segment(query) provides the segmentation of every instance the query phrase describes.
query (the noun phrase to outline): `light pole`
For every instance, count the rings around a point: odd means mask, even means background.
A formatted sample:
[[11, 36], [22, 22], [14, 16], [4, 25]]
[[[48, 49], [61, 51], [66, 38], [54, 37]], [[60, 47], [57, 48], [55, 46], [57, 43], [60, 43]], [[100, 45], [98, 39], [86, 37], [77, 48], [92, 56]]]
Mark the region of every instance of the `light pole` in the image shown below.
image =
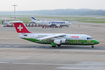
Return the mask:
[[11, 5], [14, 6], [14, 21], [16, 18], [15, 13], [16, 11], [15, 7], [19, 5]]

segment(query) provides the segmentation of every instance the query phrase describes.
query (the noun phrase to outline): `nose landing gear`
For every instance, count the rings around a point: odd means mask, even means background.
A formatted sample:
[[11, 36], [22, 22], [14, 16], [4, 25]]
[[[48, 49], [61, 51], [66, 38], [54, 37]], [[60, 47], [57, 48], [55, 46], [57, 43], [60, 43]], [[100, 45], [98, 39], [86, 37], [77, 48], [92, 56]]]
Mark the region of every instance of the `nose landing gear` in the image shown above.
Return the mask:
[[94, 48], [94, 45], [92, 45], [92, 48]]

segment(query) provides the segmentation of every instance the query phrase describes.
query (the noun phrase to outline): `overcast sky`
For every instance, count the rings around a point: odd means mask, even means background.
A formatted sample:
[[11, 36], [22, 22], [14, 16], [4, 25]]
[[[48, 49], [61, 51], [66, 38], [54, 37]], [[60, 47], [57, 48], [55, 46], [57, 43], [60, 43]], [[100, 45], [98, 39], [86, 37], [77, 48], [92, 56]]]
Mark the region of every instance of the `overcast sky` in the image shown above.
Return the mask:
[[17, 4], [15, 5], [18, 5], [16, 8], [17, 11], [22, 11], [26, 10], [24, 11], [31, 10], [45, 10], [60, 9], [104, 9], [105, 11], [105, 0], [0, 0], [0, 11], [13, 11], [14, 9], [15, 8], [11, 5]]

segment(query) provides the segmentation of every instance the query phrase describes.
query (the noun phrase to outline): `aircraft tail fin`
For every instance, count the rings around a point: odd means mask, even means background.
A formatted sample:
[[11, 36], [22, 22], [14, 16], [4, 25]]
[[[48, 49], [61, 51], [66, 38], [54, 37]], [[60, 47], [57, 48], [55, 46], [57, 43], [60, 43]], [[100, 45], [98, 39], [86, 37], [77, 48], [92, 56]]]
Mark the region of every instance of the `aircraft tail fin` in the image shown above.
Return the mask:
[[24, 23], [20, 22], [15, 22], [13, 23], [18, 34], [19, 33], [31, 33], [25, 25]]
[[31, 21], [36, 21], [36, 20], [32, 15], [31, 17]]

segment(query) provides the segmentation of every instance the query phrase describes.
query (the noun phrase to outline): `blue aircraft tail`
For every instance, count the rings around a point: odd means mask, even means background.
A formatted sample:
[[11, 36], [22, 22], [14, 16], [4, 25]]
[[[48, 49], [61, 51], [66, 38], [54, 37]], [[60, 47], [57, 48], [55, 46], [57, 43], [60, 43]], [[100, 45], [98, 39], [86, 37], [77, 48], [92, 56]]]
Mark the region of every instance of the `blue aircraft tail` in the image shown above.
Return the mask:
[[32, 15], [31, 19], [32, 21], [36, 21], [36, 20]]

